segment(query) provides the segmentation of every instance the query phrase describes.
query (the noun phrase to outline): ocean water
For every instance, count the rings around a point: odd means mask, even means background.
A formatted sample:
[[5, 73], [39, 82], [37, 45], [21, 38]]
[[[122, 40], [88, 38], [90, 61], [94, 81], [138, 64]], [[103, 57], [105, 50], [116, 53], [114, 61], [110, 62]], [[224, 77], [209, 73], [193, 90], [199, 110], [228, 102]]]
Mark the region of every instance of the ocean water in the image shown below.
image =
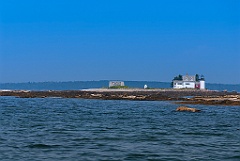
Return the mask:
[[[64, 82], [39, 82], [19, 83], [0, 83], [0, 89], [21, 90], [75, 90], [93, 88], [97, 88], [108, 87], [108, 85], [109, 81], [105, 80], [101, 81], [84, 81]], [[171, 88], [171, 83], [169, 82], [161, 82], [141, 81], [124, 81], [126, 86], [132, 87], [135, 88], [143, 88], [146, 83], [150, 88]], [[223, 90], [240, 92], [240, 84], [216, 84], [206, 83], [206, 88], [209, 89], [214, 90], [218, 90], [222, 91]]]
[[59, 98], [28, 98], [0, 97], [0, 161], [40, 161], [44, 160], [49, 161], [62, 160], [77, 161], [82, 160], [86, 161], [103, 160], [137, 160], [164, 160], [168, 161], [187, 160], [219, 160], [240, 161], [240, 107], [236, 106], [216, 106], [190, 105], [203, 111], [199, 113], [181, 112], [174, 111], [179, 106], [171, 102], [159, 101], [138, 101], [104, 100], [71, 99]]

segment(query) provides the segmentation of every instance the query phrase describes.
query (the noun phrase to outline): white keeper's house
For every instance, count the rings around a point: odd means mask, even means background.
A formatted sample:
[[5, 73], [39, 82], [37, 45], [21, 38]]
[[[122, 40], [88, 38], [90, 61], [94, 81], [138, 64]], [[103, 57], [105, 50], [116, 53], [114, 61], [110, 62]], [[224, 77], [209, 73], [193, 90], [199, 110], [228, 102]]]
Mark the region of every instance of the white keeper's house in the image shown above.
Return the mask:
[[175, 77], [174, 78], [172, 82], [172, 85], [174, 89], [188, 88], [199, 89], [205, 89], [205, 80], [203, 74], [200, 78], [198, 74], [195, 75], [183, 75], [185, 76], [180, 75]]

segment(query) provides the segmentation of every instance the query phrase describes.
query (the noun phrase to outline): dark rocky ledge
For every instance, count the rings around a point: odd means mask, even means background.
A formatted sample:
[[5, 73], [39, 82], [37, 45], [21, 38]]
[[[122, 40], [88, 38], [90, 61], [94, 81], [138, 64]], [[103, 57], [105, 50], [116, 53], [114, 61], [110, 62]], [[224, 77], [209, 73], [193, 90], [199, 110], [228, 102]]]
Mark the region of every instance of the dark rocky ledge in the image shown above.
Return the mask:
[[11, 91], [5, 90], [0, 90], [0, 96], [13, 96], [23, 98], [41, 98], [52, 97], [73, 98], [92, 99], [115, 100], [133, 100], [156, 101], [175, 101], [179, 104], [195, 104], [218, 105], [231, 105], [240, 106], [240, 94], [236, 92], [219, 91], [205, 90], [184, 90], [162, 89], [151, 90], [145, 89], [147, 90], [139, 89], [122, 89], [118, 90], [104, 89], [92, 89], [90, 90], [86, 90], [52, 91], [37, 91], [15, 90]]

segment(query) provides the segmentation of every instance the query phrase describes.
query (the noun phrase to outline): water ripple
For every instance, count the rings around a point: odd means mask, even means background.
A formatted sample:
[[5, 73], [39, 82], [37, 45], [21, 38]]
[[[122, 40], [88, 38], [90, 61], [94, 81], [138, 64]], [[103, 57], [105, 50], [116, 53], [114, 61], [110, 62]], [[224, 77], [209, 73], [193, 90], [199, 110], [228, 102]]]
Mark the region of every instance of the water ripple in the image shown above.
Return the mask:
[[30, 148], [35, 148], [44, 149], [53, 148], [57, 148], [61, 146], [59, 145], [54, 145], [40, 144], [32, 144], [25, 147]]

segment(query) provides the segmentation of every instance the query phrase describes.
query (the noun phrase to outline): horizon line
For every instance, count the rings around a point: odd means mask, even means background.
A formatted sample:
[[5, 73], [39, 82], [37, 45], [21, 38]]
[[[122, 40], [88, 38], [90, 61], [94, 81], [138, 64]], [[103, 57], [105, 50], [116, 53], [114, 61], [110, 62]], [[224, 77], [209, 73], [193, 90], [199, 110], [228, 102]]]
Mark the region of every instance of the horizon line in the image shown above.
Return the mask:
[[[93, 82], [108, 81], [121, 81], [136, 82], [150, 82], [165, 83], [171, 83], [172, 81], [167, 82], [165, 81], [158, 81], [152, 80], [154, 81], [146, 80], [128, 80], [112, 79], [106, 80], [108, 79], [104, 80], [81, 80], [69, 81], [71, 80], [67, 81], [37, 81], [21, 82], [0, 82], [0, 84], [23, 84], [38, 83], [62, 83], [77, 82]], [[232, 85], [240, 85], [240, 83], [226, 83], [206, 82], [206, 84], [217, 84]]]

